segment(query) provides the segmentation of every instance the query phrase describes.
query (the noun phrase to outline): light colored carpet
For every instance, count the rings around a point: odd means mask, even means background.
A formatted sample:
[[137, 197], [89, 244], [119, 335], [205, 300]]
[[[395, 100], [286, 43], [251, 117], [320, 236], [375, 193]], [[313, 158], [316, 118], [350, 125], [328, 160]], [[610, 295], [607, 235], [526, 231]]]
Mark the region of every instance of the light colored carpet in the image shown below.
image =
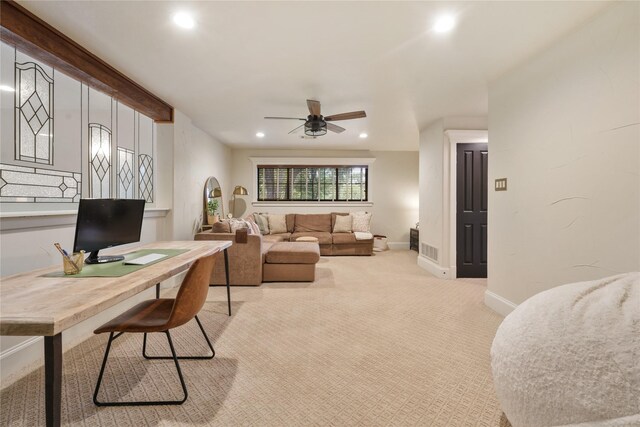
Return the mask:
[[[94, 337], [65, 353], [62, 416], [64, 425], [144, 426], [203, 425], [254, 426], [414, 426], [500, 426], [501, 412], [493, 388], [490, 370], [489, 350], [495, 332], [502, 318], [483, 305], [485, 280], [439, 280], [416, 266], [416, 252], [392, 251], [369, 257], [329, 257], [320, 259], [315, 283], [264, 284], [258, 288], [232, 288], [233, 316], [227, 318], [225, 288], [213, 288], [200, 317], [218, 353], [213, 360], [181, 361], [190, 397], [181, 407], [96, 408], [91, 400], [107, 337]], [[176, 397], [180, 390], [172, 361], [147, 361], [140, 356], [142, 335], [126, 334], [114, 343], [101, 394], [102, 399], [155, 399]], [[1, 391], [0, 424], [4, 426], [44, 425], [43, 373], [42, 368]], [[178, 353], [205, 351], [195, 322], [172, 332]], [[150, 352], [167, 353], [166, 339], [156, 334]]]

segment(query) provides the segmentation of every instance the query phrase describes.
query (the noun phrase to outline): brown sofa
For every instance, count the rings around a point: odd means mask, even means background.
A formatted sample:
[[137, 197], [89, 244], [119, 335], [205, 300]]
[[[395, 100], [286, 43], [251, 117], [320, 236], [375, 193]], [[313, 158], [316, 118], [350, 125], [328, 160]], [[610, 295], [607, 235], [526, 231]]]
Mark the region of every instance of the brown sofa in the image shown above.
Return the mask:
[[[245, 235], [240, 238], [240, 234], [203, 232], [195, 235], [195, 240], [228, 240], [235, 243], [228, 249], [230, 285], [241, 285], [258, 286], [263, 282], [307, 282], [315, 280], [315, 264], [320, 260], [320, 251], [317, 243], [299, 242], [268, 242], [260, 235]], [[215, 263], [209, 284], [220, 285], [226, 284], [224, 261], [223, 253], [215, 254]]]
[[296, 241], [297, 238], [310, 236], [318, 238], [321, 255], [325, 256], [354, 255], [356, 256], [361, 255], [370, 256], [373, 252], [374, 239], [362, 240], [356, 240], [354, 233], [332, 233], [335, 223], [335, 217], [338, 215], [348, 215], [348, 213], [330, 213], [326, 214], [286, 214], [287, 233], [271, 234], [264, 236], [267, 241]]

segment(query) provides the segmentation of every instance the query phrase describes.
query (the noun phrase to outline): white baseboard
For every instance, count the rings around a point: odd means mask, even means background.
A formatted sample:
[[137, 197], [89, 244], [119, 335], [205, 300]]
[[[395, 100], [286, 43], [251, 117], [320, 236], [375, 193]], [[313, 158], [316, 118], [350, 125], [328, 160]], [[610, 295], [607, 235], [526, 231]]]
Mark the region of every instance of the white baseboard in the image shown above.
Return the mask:
[[433, 261], [427, 258], [422, 255], [418, 255], [417, 262], [418, 266], [424, 269], [433, 275], [440, 278], [449, 279], [451, 278], [451, 276], [449, 268], [445, 268], [438, 265]]
[[24, 341], [1, 352], [0, 355], [0, 369], [2, 380], [2, 388], [4, 388], [26, 375], [44, 363], [43, 342], [43, 337], [32, 337]]
[[518, 305], [486, 289], [484, 301], [486, 305], [494, 311], [504, 316], [506, 316], [512, 312]]
[[409, 250], [409, 242], [388, 242], [388, 245], [391, 250]]

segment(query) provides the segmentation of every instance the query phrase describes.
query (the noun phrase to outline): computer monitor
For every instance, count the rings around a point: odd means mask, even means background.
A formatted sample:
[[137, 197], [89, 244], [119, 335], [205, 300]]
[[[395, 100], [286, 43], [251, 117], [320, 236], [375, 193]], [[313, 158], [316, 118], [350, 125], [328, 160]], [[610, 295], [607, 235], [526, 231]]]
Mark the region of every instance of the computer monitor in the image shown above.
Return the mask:
[[81, 199], [79, 203], [73, 252], [83, 250], [91, 253], [85, 262], [91, 264], [113, 262], [123, 260], [124, 256], [98, 256], [99, 250], [115, 246], [139, 241], [144, 211], [145, 200], [121, 199]]

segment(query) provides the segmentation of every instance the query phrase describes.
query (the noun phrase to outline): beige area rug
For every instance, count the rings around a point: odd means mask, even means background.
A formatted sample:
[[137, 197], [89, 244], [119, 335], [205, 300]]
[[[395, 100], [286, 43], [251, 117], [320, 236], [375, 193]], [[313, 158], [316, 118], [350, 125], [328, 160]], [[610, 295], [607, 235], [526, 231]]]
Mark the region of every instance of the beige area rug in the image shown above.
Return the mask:
[[[181, 361], [190, 397], [182, 406], [95, 408], [91, 399], [107, 338], [106, 334], [88, 340], [64, 354], [62, 420], [65, 425], [99, 426], [165, 426], [184, 425], [267, 426], [501, 426], [501, 412], [493, 388], [490, 370], [489, 350], [495, 332], [502, 318], [483, 305], [485, 280], [446, 281], [435, 278], [416, 266], [416, 252], [392, 251], [369, 257], [325, 257], [320, 260], [315, 283], [273, 283], [256, 288], [232, 287], [233, 317], [227, 317], [225, 288], [213, 288], [200, 317], [218, 352], [213, 360]], [[141, 357], [142, 335], [128, 334], [115, 340], [101, 393], [101, 399], [175, 399], [180, 389], [172, 361], [147, 361]], [[1, 426], [44, 425], [44, 376], [41, 368], [1, 392]], [[172, 333], [179, 354], [205, 352], [196, 323], [183, 326]], [[168, 353], [164, 336], [152, 336], [151, 354]]]

